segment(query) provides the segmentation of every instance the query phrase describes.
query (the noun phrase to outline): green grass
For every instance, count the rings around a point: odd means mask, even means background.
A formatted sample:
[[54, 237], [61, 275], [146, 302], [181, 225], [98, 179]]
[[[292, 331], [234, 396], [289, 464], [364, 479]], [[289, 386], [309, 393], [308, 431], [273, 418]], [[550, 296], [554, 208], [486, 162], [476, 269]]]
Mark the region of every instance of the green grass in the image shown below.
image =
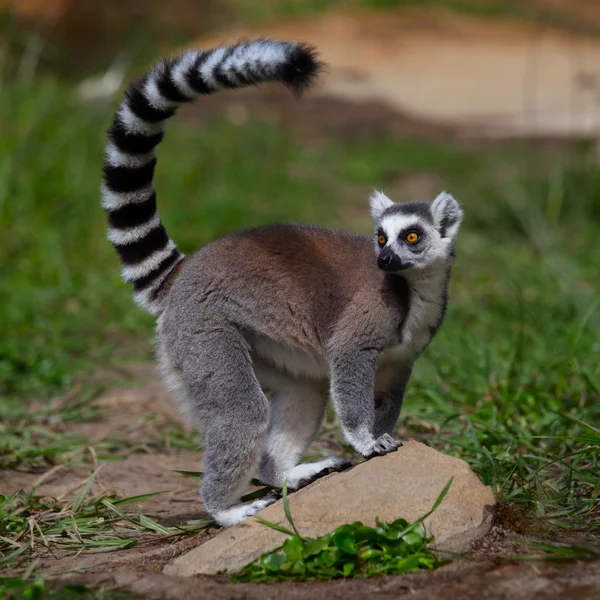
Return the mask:
[[88, 441], [82, 437], [64, 430], [69, 424], [96, 420], [101, 414], [93, 404], [98, 394], [91, 389], [82, 391], [75, 389], [77, 393], [40, 405], [10, 401], [0, 402], [0, 468], [11, 468], [31, 472], [42, 471], [56, 464], [70, 464], [85, 454]]
[[8, 400], [0, 401], [0, 468], [29, 472], [43, 472], [56, 465], [77, 466], [95, 461], [107, 461], [123, 459], [133, 453], [144, 453], [162, 451], [198, 450], [198, 434], [184, 427], [182, 423], [166, 415], [148, 411], [135, 422], [123, 426], [109, 433], [103, 438], [93, 443], [87, 437], [68, 431], [74, 424], [98, 421], [102, 416], [102, 410], [96, 401], [102, 396], [103, 388], [89, 386], [76, 386], [68, 395], [44, 402], [19, 402]]
[[158, 540], [188, 535], [206, 528], [211, 523], [207, 521], [189, 522], [183, 525], [174, 525], [149, 515], [130, 511], [129, 506], [143, 500], [147, 500], [167, 491], [166, 490], [128, 498], [118, 498], [113, 494], [92, 494], [92, 487], [102, 465], [68, 498], [49, 498], [36, 495], [36, 488], [29, 492], [17, 491], [9, 496], [0, 495], [0, 568], [22, 563], [28, 560], [31, 552], [38, 557], [44, 554], [55, 555], [57, 551], [75, 551], [82, 554], [111, 552], [133, 547], [140, 543], [154, 543]]
[[[581, 144], [560, 151], [515, 144], [485, 151], [461, 149], [442, 143], [380, 138], [358, 142], [330, 141], [318, 146], [300, 146], [272, 124], [252, 121], [240, 126], [218, 119], [201, 127], [174, 120], [160, 152], [158, 176], [159, 204], [168, 230], [186, 253], [234, 229], [266, 222], [296, 220], [370, 230], [366, 198], [371, 186], [381, 187], [392, 195], [402, 174], [434, 173], [465, 206], [466, 217], [460, 237], [447, 317], [443, 328], [414, 370], [401, 422], [406, 434], [464, 458], [505, 501], [518, 504], [558, 527], [598, 533], [600, 529], [600, 319], [599, 294], [600, 172], [592, 150]], [[91, 460], [84, 440], [68, 433], [68, 422], [98, 419], [91, 391], [73, 388], [75, 380], [97, 369], [150, 357], [154, 321], [133, 305], [128, 287], [120, 282], [118, 261], [107, 241], [98, 192], [104, 134], [114, 104], [85, 105], [75, 102], [66, 82], [39, 79], [30, 84], [4, 83], [0, 105], [0, 333], [0, 465], [29, 472]], [[126, 431], [96, 448], [102, 458], [143, 449]], [[173, 425], [172, 435], [146, 438], [160, 447], [193, 448], [196, 441]], [[76, 389], [65, 403], [57, 396]]]
[[367, 526], [360, 522], [342, 525], [330, 533], [316, 538], [304, 538], [294, 524], [288, 501], [286, 485], [284, 486], [282, 499], [285, 513], [292, 530], [257, 517], [261, 523], [288, 536], [281, 546], [260, 556], [231, 577], [232, 581], [238, 583], [246, 582], [267, 583], [286, 581], [330, 580], [343, 577], [366, 578], [381, 575], [399, 574], [419, 570], [432, 570], [447, 562], [434, 554], [430, 547], [434, 538], [428, 537], [423, 523], [441, 504], [452, 483], [452, 478], [441, 491], [431, 510], [411, 524], [401, 517], [390, 523], [377, 522], [375, 527]]
[[47, 581], [42, 578], [34, 579], [19, 577], [10, 577], [4, 578], [0, 577], [0, 597], [4, 600], [131, 600], [140, 596], [116, 590], [93, 589], [79, 585], [60, 585], [51, 581]]
[[531, 555], [518, 555], [514, 557], [509, 557], [508, 560], [527, 561], [553, 561], [560, 562], [583, 561], [589, 561], [600, 560], [600, 544], [586, 541], [577, 542], [569, 544], [554, 544], [529, 541], [522, 541], [520, 542], [538, 553]]

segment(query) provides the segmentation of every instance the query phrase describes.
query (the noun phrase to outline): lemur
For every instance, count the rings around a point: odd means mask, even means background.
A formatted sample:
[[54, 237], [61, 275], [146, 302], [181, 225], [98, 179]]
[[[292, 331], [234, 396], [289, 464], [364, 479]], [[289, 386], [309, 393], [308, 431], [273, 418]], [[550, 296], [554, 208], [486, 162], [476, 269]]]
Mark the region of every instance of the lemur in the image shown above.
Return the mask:
[[378, 190], [370, 196], [370, 211], [375, 224], [373, 236], [303, 224], [274, 224], [238, 231], [213, 242], [186, 258], [168, 236], [157, 212], [153, 177], [156, 164], [155, 149], [163, 138], [163, 125], [180, 105], [217, 91], [277, 80], [298, 95], [308, 88], [323, 67], [314, 48], [301, 43], [260, 39], [205, 51], [193, 49], [174, 59], [163, 59], [142, 79], [130, 85], [108, 131], [101, 200], [109, 221], [108, 236], [123, 262], [122, 278], [133, 285], [135, 302], [157, 317], [157, 359], [164, 384], [172, 391], [186, 417], [204, 434], [204, 472], [200, 493], [207, 511], [221, 526], [230, 526], [256, 513], [279, 498], [276, 494], [242, 504], [240, 498], [257, 468], [260, 481], [277, 489], [296, 490], [323, 474], [351, 467], [349, 461], [334, 457], [307, 464], [298, 464], [321, 423], [329, 391], [344, 437], [357, 453], [367, 458], [395, 451], [401, 445], [392, 435], [414, 363], [440, 327], [445, 314], [448, 282], [455, 256], [454, 245], [464, 213], [455, 199], [444, 191], [431, 202], [395, 203]]

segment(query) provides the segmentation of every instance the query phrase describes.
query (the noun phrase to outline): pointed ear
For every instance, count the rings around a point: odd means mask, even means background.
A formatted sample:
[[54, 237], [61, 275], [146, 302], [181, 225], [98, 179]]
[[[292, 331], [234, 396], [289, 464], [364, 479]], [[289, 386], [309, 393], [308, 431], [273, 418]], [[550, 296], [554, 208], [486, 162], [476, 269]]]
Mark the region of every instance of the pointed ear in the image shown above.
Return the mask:
[[370, 208], [371, 214], [374, 220], [378, 220], [382, 213], [388, 208], [392, 206], [395, 203], [382, 192], [375, 189], [369, 197], [370, 203]]
[[457, 201], [451, 195], [446, 192], [441, 192], [432, 202], [430, 208], [434, 223], [439, 232], [442, 237], [448, 237], [452, 239], [456, 236], [464, 215], [463, 211]]

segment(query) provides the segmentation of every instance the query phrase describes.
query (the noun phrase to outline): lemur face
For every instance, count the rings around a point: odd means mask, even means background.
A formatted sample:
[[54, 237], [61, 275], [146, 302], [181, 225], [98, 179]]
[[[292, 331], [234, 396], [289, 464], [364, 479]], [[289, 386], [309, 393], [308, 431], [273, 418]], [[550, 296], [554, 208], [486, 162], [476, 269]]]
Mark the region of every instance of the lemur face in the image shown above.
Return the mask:
[[453, 244], [463, 217], [462, 209], [453, 197], [443, 191], [433, 202], [412, 202], [396, 204], [380, 192], [375, 192], [371, 197], [371, 212], [375, 222], [375, 250], [378, 268], [390, 273], [398, 273], [423, 269], [438, 262], [445, 262], [451, 258]]

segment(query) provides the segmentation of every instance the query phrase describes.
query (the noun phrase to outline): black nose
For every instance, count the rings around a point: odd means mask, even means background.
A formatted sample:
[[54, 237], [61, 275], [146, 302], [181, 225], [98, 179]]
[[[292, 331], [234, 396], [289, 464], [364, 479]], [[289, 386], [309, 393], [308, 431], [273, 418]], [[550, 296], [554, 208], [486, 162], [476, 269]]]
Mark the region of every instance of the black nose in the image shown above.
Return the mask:
[[402, 266], [401, 260], [399, 258], [392, 250], [388, 248], [384, 248], [380, 254], [378, 258], [378, 267], [383, 270], [388, 272], [400, 270]]
[[379, 268], [384, 268], [390, 265], [392, 261], [392, 255], [390, 254], [383, 255], [383, 254], [379, 256], [378, 260], [378, 264]]

